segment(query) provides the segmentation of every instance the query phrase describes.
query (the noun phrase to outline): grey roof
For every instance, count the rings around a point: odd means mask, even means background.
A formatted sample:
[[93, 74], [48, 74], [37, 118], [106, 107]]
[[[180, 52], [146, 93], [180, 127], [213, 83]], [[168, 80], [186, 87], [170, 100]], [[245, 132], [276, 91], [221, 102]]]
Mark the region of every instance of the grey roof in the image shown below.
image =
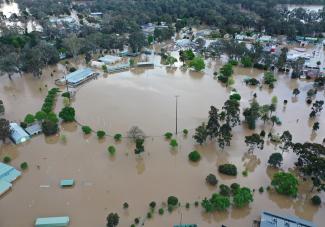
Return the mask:
[[33, 135], [34, 135], [38, 134], [42, 132], [42, 128], [40, 124], [38, 123], [36, 123], [26, 128], [25, 130], [28, 134], [32, 136]]
[[121, 60], [121, 57], [116, 56], [112, 55], [106, 55], [104, 56], [99, 58], [98, 60], [107, 64], [109, 64], [117, 62]]
[[309, 221], [304, 220], [294, 216], [284, 215], [273, 214], [273, 213], [263, 211], [261, 215], [261, 222], [260, 227], [316, 227], [316, 225]]
[[24, 142], [30, 139], [30, 137], [25, 130], [16, 123], [10, 123], [11, 130], [11, 134], [10, 138], [17, 144]]
[[69, 83], [76, 84], [84, 80], [90, 76], [94, 73], [90, 68], [85, 68], [74, 71], [66, 76], [66, 79]]
[[21, 172], [17, 170], [13, 167], [4, 163], [0, 162], [0, 195], [2, 194], [11, 188], [12, 186], [11, 182], [13, 182], [18, 177], [21, 175]]

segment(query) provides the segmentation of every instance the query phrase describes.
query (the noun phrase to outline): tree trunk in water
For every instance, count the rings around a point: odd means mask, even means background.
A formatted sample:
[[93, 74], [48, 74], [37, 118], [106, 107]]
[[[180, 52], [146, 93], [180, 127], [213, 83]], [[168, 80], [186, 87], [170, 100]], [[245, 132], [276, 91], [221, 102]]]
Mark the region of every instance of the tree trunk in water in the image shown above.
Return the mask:
[[8, 77], [11, 81], [12, 80], [12, 76], [9, 72]]

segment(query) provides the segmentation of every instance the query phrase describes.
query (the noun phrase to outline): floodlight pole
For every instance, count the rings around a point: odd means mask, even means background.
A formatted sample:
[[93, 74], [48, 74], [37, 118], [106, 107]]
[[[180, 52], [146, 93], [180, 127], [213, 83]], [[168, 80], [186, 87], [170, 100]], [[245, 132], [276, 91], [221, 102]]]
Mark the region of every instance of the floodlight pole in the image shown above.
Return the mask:
[[175, 131], [176, 130], [175, 132], [177, 136], [178, 132], [178, 99], [179, 95], [175, 95], [176, 101], [176, 123], [175, 121], [176, 125]]

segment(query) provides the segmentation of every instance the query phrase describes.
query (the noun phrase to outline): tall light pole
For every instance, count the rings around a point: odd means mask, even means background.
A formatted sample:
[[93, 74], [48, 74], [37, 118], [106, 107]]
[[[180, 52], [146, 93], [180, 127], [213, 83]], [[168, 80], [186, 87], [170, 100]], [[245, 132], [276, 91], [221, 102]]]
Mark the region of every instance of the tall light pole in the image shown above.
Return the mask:
[[178, 99], [179, 95], [175, 95], [176, 101], [176, 126], [175, 130], [177, 130], [175, 132], [177, 136], [178, 133]]

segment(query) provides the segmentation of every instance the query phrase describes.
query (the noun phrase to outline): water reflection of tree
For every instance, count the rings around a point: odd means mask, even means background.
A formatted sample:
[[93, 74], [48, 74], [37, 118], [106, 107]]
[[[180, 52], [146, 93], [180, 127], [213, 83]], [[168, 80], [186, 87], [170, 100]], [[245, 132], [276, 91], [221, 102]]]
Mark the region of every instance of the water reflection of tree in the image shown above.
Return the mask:
[[251, 208], [248, 206], [241, 208], [233, 208], [231, 214], [231, 218], [234, 219], [240, 219], [244, 218], [250, 214]]
[[244, 162], [244, 164], [243, 164], [246, 170], [250, 172], [254, 172], [257, 166], [260, 165], [261, 161], [256, 155], [250, 152], [246, 152], [246, 154], [245, 152], [242, 158], [242, 162]]
[[137, 172], [139, 175], [143, 173], [145, 170], [145, 163], [143, 157], [137, 157], [136, 160], [136, 166]]
[[228, 211], [220, 212], [209, 213], [202, 211], [201, 214], [203, 221], [204, 221], [210, 224], [213, 222], [217, 222], [220, 223], [220, 222], [228, 219], [229, 217], [229, 213]]

